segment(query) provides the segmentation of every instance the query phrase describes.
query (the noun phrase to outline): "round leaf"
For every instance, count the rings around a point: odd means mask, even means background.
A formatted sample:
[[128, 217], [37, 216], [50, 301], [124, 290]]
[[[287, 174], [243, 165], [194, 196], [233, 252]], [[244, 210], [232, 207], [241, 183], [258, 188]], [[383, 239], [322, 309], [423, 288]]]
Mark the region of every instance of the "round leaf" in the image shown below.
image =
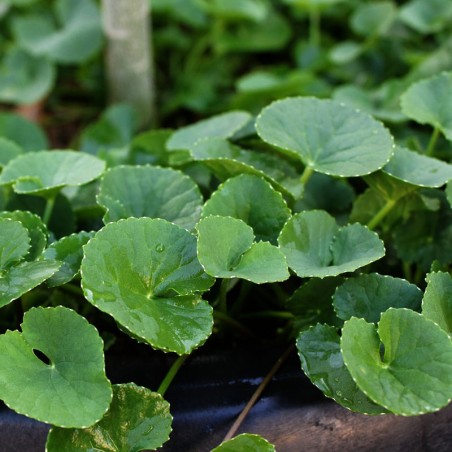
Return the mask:
[[10, 219], [0, 218], [0, 272], [7, 269], [10, 265], [23, 259], [28, 252], [30, 247], [30, 239], [26, 228], [18, 221], [14, 221]]
[[449, 273], [441, 272], [436, 272], [434, 273], [430, 273], [427, 278], [427, 285], [422, 303], [422, 314], [427, 318], [435, 322], [445, 331], [450, 335], [452, 334], [452, 278]]
[[403, 279], [380, 275], [374, 273], [360, 275], [355, 278], [350, 278], [337, 288], [333, 298], [334, 307], [337, 314], [342, 320], [347, 320], [354, 316], [355, 317], [363, 318], [368, 322], [377, 323], [380, 319], [380, 315], [390, 307], [399, 308], [406, 308], [414, 310], [419, 310], [422, 302], [422, 291], [416, 286]]
[[299, 335], [296, 343], [303, 371], [310, 379], [326, 396], [331, 398], [341, 405], [353, 411], [368, 414], [379, 414], [387, 412], [384, 408], [374, 403], [361, 391], [353, 380], [343, 361], [340, 348], [340, 339], [335, 327], [319, 324], [303, 332]]
[[172, 417], [169, 410], [169, 405], [160, 394], [152, 392], [146, 388], [130, 384], [113, 385], [113, 399], [109, 409], [103, 418], [96, 424], [85, 429], [65, 429], [53, 427], [49, 433], [46, 446], [46, 452], [85, 452], [89, 450], [94, 450], [138, 452], [144, 450], [155, 450], [168, 440], [171, 431]]
[[64, 64], [71, 64], [84, 62], [98, 51], [102, 43], [102, 29], [99, 8], [93, 0], [79, 0], [75, 2], [68, 0], [57, 0], [55, 7], [59, 28], [55, 27], [53, 19], [47, 15], [22, 17], [17, 18], [13, 23], [13, 28], [16, 38], [22, 47], [34, 55], [47, 58], [52, 61]]
[[394, 155], [389, 163], [384, 167], [383, 171], [398, 179], [417, 186], [426, 187], [440, 187], [452, 179], [452, 165], [437, 159], [425, 156], [401, 147], [397, 147]]
[[[11, 408], [20, 413], [41, 421], [64, 427], [86, 427], [98, 421], [108, 409], [112, 395], [110, 384], [105, 375], [103, 348], [103, 343], [96, 329], [74, 311], [63, 307], [54, 308], [33, 308], [25, 313], [22, 325], [22, 334], [18, 331], [8, 331], [0, 337], [0, 398]], [[34, 354], [34, 349], [39, 351], [49, 358], [48, 365]]]
[[0, 218], [8, 218], [19, 222], [27, 229], [28, 235], [30, 238], [30, 249], [25, 259], [31, 261], [37, 259], [42, 253], [47, 243], [47, 239], [48, 233], [47, 228], [39, 216], [24, 210], [18, 210], [14, 211], [8, 211], [0, 212]]
[[198, 187], [189, 177], [178, 171], [172, 169], [148, 166], [120, 166], [107, 171], [101, 181], [99, 192], [97, 199], [99, 204], [108, 210], [103, 219], [105, 223], [129, 217], [142, 217], [163, 218], [189, 230], [193, 229], [200, 217], [203, 200]]
[[371, 399], [397, 415], [417, 415], [438, 410], [449, 403], [452, 398], [452, 340], [438, 325], [412, 310], [391, 308], [382, 315], [377, 328], [363, 319], [352, 318], [346, 322], [342, 331], [341, 346], [344, 361], [352, 377], [364, 393]]
[[442, 73], [428, 79], [422, 80], [411, 85], [408, 89], [401, 97], [401, 104], [402, 112], [419, 123], [424, 124], [428, 124], [438, 129], [450, 140], [452, 140], [452, 110], [450, 107], [452, 100], [452, 72], [447, 73]]
[[6, 165], [10, 161], [17, 157], [23, 153], [22, 149], [15, 143], [12, 141], [2, 137], [0, 137], [0, 169]]
[[253, 434], [248, 434], [244, 433], [246, 434], [241, 434], [229, 440], [224, 442], [212, 450], [212, 452], [276, 452], [275, 446], [270, 443], [265, 439], [259, 435]]
[[93, 156], [78, 152], [72, 151], [43, 151], [25, 154], [11, 161], [4, 169], [0, 176], [0, 184], [8, 184], [12, 182], [15, 192], [23, 194], [32, 194], [45, 196], [55, 192], [68, 185], [82, 185], [95, 179], [104, 171], [105, 163], [101, 160]]
[[[276, 245], [277, 238], [283, 226], [291, 214], [287, 205], [280, 193], [274, 190], [270, 184], [263, 179], [256, 176], [243, 174], [227, 180], [218, 189], [205, 204], [202, 211], [202, 217], [206, 217], [210, 215], [229, 216], [240, 219], [253, 228], [257, 240], [268, 241]], [[260, 201], [256, 203], [256, 198]]]
[[267, 242], [254, 243], [254, 234], [252, 228], [241, 220], [230, 217], [210, 216], [201, 220], [197, 225], [198, 235], [198, 258], [205, 271], [212, 276], [220, 278], [242, 278], [258, 284], [268, 282], [285, 281], [289, 276], [287, 266], [284, 256], [278, 248]]
[[32, 151], [41, 150], [47, 148], [47, 139], [43, 131], [34, 123], [26, 119], [19, 115], [11, 113], [0, 113], [0, 135], [19, 145], [24, 151]]
[[24, 262], [10, 268], [0, 275], [0, 307], [4, 306], [14, 300], [20, 297], [24, 294], [48, 279], [58, 270], [61, 264], [57, 262], [49, 260], [40, 260], [42, 261]]
[[226, 138], [230, 138], [250, 121], [251, 116], [248, 112], [233, 111], [221, 114], [185, 127], [181, 128], [172, 134], [167, 143], [167, 149], [172, 150], [181, 150], [189, 149], [200, 139], [211, 137]]
[[61, 266], [58, 271], [47, 280], [47, 286], [52, 287], [62, 285], [72, 280], [79, 272], [80, 266], [83, 256], [82, 246], [85, 245], [94, 234], [93, 232], [81, 232], [64, 237], [58, 241], [54, 242], [45, 250], [44, 255], [45, 259], [53, 260], [61, 263]]
[[85, 296], [92, 304], [110, 315], [127, 330], [156, 348], [181, 354], [187, 354], [206, 340], [212, 329], [212, 310], [208, 303], [201, 299], [198, 293], [207, 290], [214, 282], [212, 278], [205, 274], [196, 256], [196, 238], [186, 230], [164, 220], [145, 218], [131, 218], [106, 225], [84, 246], [84, 256], [81, 267], [82, 285]]
[[333, 217], [323, 211], [306, 211], [293, 216], [286, 224], [281, 232], [278, 241], [281, 249], [285, 255], [289, 266], [301, 277], [318, 277], [335, 276], [346, 272], [350, 272], [381, 258], [385, 253], [384, 245], [377, 235], [364, 226], [356, 223], [339, 228]]
[[256, 129], [260, 137], [269, 144], [276, 146], [290, 154], [298, 156], [305, 165], [321, 173], [345, 177], [369, 174], [383, 167], [389, 160], [393, 153], [393, 140], [386, 128], [380, 123], [367, 114], [335, 101], [300, 97], [280, 100], [272, 103], [261, 112], [256, 121]]

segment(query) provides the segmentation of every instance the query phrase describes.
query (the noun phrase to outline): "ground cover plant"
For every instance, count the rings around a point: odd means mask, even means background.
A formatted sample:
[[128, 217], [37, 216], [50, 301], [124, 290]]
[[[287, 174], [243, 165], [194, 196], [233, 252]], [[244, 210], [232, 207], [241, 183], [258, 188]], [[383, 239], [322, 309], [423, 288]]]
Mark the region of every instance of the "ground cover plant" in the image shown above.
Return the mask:
[[[391, 413], [408, 416], [438, 411], [452, 400], [451, 208], [452, 64], [448, 56], [451, 8], [448, 2], [382, 2], [298, 1], [271, 2], [253, 0], [237, 2], [155, 2], [155, 53], [174, 45], [172, 56], [158, 68], [172, 81], [172, 91], [161, 91], [161, 127], [137, 132], [134, 110], [125, 105], [114, 105], [72, 141], [73, 148], [53, 148], [40, 128], [11, 112], [0, 118], [0, 389], [0, 398], [14, 411], [53, 425], [47, 440], [47, 451], [158, 449], [170, 437], [172, 416], [164, 394], [188, 356], [209, 341], [275, 343], [297, 349], [303, 371], [326, 396], [352, 411], [372, 415]], [[7, 1], [1, 12], [11, 26], [0, 43], [21, 57], [4, 56], [4, 65], [32, 64], [46, 89], [39, 92], [29, 80], [7, 77], [0, 87], [1, 100], [19, 104], [43, 99], [50, 92], [48, 104], [65, 97], [61, 87], [52, 88], [47, 74], [86, 59], [88, 65], [69, 81], [90, 85], [101, 33], [96, 2], [54, 2], [62, 30], [55, 31], [40, 1]], [[132, 383], [112, 386], [105, 372], [104, 352], [118, 341], [138, 341], [159, 352], [178, 356], [158, 388], [143, 388]], [[264, 438], [246, 434], [228, 440], [213, 450], [275, 450]], [[283, 58], [261, 68], [259, 53], [282, 53]], [[79, 54], [79, 21], [83, 22], [83, 36], [93, 46]], [[308, 36], [292, 36], [294, 22], [308, 25]], [[223, 98], [223, 84], [236, 82], [237, 89]], [[170, 17], [174, 21], [165, 29], [158, 27], [159, 20]], [[288, 45], [297, 65], [289, 68]], [[244, 67], [251, 71], [237, 79]], [[193, 41], [198, 45], [187, 55]]]

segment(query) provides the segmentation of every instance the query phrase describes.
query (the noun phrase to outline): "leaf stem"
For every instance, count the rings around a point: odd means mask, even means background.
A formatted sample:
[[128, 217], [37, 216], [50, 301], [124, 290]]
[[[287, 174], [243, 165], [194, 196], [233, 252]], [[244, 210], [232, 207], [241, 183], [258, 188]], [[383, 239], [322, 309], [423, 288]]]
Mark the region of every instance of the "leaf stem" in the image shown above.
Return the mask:
[[244, 318], [273, 318], [290, 320], [294, 318], [295, 316], [291, 313], [287, 311], [265, 310], [255, 312], [247, 313], [243, 314], [239, 317]]
[[315, 6], [310, 8], [309, 15], [309, 42], [311, 46], [320, 47], [320, 20], [321, 16], [319, 10]]
[[367, 226], [370, 230], [376, 229], [374, 228], [383, 220], [396, 204], [395, 200], [389, 199], [385, 204], [375, 215], [368, 223]]
[[47, 198], [46, 204], [42, 219], [44, 223], [48, 226], [55, 203], [56, 197], [56, 195], [50, 196], [52, 197]]
[[190, 355], [186, 354], [180, 356], [174, 361], [169, 370], [162, 381], [157, 391], [163, 397], [165, 393], [178, 372], [181, 367], [186, 360]]
[[220, 287], [219, 295], [218, 300], [218, 310], [224, 313], [227, 313], [227, 296], [229, 280], [227, 279], [222, 279]]
[[430, 138], [425, 154], [428, 156], [430, 156], [433, 154], [437, 141], [439, 137], [440, 131], [438, 127], [435, 127]]
[[258, 400], [274, 376], [278, 371], [287, 359], [293, 350], [294, 346], [292, 343], [278, 359], [255, 391], [242, 411], [222, 441], [224, 442], [232, 438], [236, 433], [245, 419], [248, 414], [254, 405]]
[[247, 328], [244, 325], [227, 314], [223, 312], [216, 310], [214, 310], [213, 315], [215, 320], [219, 320], [231, 326], [237, 331], [243, 334], [243, 335], [256, 340], [256, 336]]
[[302, 174], [300, 178], [300, 182], [301, 182], [303, 186], [305, 186], [313, 174], [314, 173], [314, 169], [312, 167], [308, 166], [307, 165], [304, 169]]

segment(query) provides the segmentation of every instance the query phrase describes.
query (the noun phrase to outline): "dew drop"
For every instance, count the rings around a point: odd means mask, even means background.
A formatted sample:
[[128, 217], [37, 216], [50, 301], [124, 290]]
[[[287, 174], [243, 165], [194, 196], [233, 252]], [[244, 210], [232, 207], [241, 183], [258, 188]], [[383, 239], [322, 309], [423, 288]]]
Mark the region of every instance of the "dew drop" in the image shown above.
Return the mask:
[[165, 246], [162, 244], [157, 244], [155, 248], [156, 251], [160, 253], [164, 251], [165, 250]]

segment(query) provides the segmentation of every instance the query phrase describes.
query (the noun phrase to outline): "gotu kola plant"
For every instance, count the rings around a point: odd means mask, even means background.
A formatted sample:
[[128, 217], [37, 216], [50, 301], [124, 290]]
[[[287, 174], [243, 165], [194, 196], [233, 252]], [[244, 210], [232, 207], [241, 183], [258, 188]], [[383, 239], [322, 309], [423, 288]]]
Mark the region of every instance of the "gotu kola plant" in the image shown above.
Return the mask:
[[[303, 370], [317, 387], [346, 408], [360, 413], [414, 415], [439, 410], [452, 399], [452, 309], [450, 301], [452, 253], [434, 254], [450, 224], [449, 206], [442, 188], [452, 177], [452, 166], [434, 157], [431, 144], [428, 157], [395, 143], [388, 129], [371, 116], [335, 101], [302, 97], [280, 100], [264, 108], [254, 123], [247, 112], [231, 111], [172, 132], [148, 131], [132, 141], [126, 161], [106, 169], [103, 160], [83, 152], [63, 151], [26, 152], [7, 142], [2, 144], [8, 152], [0, 178], [4, 190], [0, 248], [2, 306], [20, 298], [25, 308], [36, 299], [24, 297], [37, 285], [48, 285], [48, 302], [25, 312], [20, 330], [6, 331], [0, 338], [0, 397], [14, 410], [53, 425], [47, 441], [47, 450], [131, 450], [156, 449], [169, 438], [172, 418], [164, 394], [184, 360], [222, 326], [236, 328], [236, 334], [249, 333], [260, 318], [274, 318], [280, 340], [295, 340]], [[131, 384], [111, 385], [105, 374], [103, 345], [97, 329], [81, 316], [88, 306], [114, 319], [123, 332], [154, 349], [179, 355], [156, 392]], [[408, 253], [398, 231], [415, 211], [417, 216], [440, 217], [430, 254], [419, 260]], [[74, 227], [65, 234], [53, 230], [58, 209], [69, 209], [80, 221], [84, 206], [95, 204], [89, 224], [105, 223], [87, 232]], [[241, 450], [251, 446], [258, 450], [275, 450], [259, 436], [245, 435], [224, 443], [215, 450]], [[56, 292], [65, 289], [77, 294], [77, 312], [63, 305]], [[425, 121], [410, 110], [408, 99], [417, 95], [416, 85], [405, 93], [404, 108], [413, 119]], [[422, 240], [423, 228], [410, 232], [414, 243]], [[420, 276], [428, 272], [425, 293]], [[434, 130], [447, 130], [440, 119]], [[144, 163], [133, 164], [138, 151]], [[251, 334], [262, 334], [256, 327]]]

